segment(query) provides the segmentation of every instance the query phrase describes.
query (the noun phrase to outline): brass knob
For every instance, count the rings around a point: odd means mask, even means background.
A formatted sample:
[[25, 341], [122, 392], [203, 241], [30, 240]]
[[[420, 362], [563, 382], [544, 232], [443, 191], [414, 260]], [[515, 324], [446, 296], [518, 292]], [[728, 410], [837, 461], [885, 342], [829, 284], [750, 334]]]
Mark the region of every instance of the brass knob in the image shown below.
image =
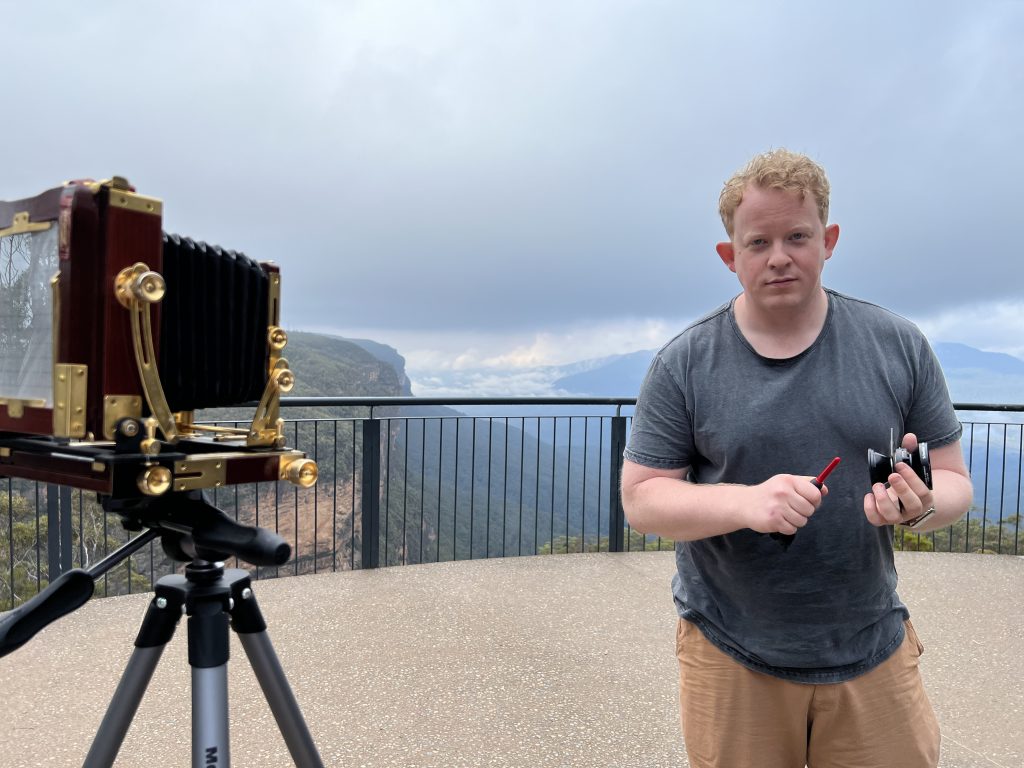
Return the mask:
[[275, 373], [275, 380], [278, 387], [281, 392], [286, 393], [290, 392], [294, 386], [295, 382], [294, 374], [288, 369], [281, 369]]
[[137, 480], [137, 484], [142, 493], [149, 496], [158, 496], [163, 494], [171, 487], [172, 479], [172, 473], [167, 467], [156, 465], [147, 468], [140, 474]]
[[315, 462], [309, 459], [297, 459], [285, 465], [283, 473], [284, 478], [290, 482], [303, 488], [310, 488], [317, 482], [318, 474], [318, 468]]
[[270, 346], [276, 351], [284, 349], [287, 344], [287, 335], [285, 331], [278, 327], [274, 326], [269, 329], [268, 337]]
[[155, 272], [151, 271], [145, 271], [137, 275], [132, 282], [132, 291], [139, 300], [149, 303], [155, 303], [161, 301], [165, 294], [166, 290], [166, 284], [162, 276]]
[[126, 308], [131, 309], [134, 300], [149, 303], [159, 302], [163, 297], [167, 286], [161, 275], [148, 269], [147, 265], [141, 262], [121, 270], [115, 278], [115, 295], [118, 301]]

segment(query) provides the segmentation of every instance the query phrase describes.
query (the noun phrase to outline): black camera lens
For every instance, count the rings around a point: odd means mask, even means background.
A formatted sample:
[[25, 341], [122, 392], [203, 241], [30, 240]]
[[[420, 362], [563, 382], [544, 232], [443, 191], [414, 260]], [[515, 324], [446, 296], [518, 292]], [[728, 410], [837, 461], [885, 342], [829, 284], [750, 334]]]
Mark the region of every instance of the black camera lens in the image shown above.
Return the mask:
[[928, 488], [932, 490], [932, 473], [928, 447], [928, 443], [921, 443], [916, 451], [911, 454], [909, 462], [914, 471], [925, 483]]
[[878, 483], [887, 483], [889, 475], [893, 473], [897, 464], [902, 463], [908, 463], [915, 474], [923, 480], [928, 488], [932, 489], [932, 474], [927, 443], [920, 443], [917, 449], [911, 452], [901, 447], [894, 449], [892, 455], [883, 454], [868, 448], [868, 466], [871, 485]]
[[877, 483], [887, 483], [888, 477], [893, 471], [894, 464], [891, 456], [868, 449], [868, 457], [867, 457], [870, 480], [872, 486]]

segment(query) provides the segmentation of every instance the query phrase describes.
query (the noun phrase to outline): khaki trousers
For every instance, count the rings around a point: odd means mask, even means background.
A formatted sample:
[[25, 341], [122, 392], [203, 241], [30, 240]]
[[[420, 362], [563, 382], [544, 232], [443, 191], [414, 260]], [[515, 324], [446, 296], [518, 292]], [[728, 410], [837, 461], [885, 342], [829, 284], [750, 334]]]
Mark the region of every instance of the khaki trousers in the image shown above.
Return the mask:
[[919, 676], [918, 661], [923, 648], [910, 622], [906, 622], [906, 636], [899, 650], [872, 671], [844, 683], [820, 685], [799, 684], [753, 671], [741, 665], [709, 642], [695, 625], [680, 618], [677, 630], [676, 650], [680, 666], [680, 694], [683, 734], [691, 768], [868, 768], [936, 768], [939, 759], [939, 727]]

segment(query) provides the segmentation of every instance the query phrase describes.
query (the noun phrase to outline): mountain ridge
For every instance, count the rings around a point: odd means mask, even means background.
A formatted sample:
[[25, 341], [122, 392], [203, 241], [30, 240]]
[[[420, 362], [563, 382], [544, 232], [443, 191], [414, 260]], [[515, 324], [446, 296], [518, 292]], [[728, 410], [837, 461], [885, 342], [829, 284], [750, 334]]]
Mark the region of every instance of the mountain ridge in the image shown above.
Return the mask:
[[[291, 331], [285, 354], [296, 377], [295, 396], [415, 396], [426, 389], [428, 395], [491, 396], [552, 396], [635, 397], [656, 350], [652, 349], [525, 369], [452, 371], [430, 372], [415, 382], [406, 367], [405, 357], [395, 348], [380, 342], [302, 331]], [[963, 343], [936, 341], [932, 345], [945, 375], [951, 396], [957, 402], [1024, 403], [1024, 360], [1006, 353], [982, 350]]]

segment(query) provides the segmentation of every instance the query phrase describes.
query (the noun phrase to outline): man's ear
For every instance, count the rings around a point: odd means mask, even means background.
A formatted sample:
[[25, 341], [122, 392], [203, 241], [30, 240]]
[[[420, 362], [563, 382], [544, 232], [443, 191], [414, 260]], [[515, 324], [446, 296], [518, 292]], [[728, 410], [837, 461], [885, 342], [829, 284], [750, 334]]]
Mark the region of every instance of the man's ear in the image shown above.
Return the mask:
[[839, 238], [840, 230], [838, 224], [830, 224], [825, 228], [824, 237], [824, 243], [826, 254], [826, 259], [830, 258]]
[[721, 242], [716, 245], [716, 250], [722, 261], [731, 271], [735, 273], [735, 253], [733, 245], [730, 240], [726, 242]]

